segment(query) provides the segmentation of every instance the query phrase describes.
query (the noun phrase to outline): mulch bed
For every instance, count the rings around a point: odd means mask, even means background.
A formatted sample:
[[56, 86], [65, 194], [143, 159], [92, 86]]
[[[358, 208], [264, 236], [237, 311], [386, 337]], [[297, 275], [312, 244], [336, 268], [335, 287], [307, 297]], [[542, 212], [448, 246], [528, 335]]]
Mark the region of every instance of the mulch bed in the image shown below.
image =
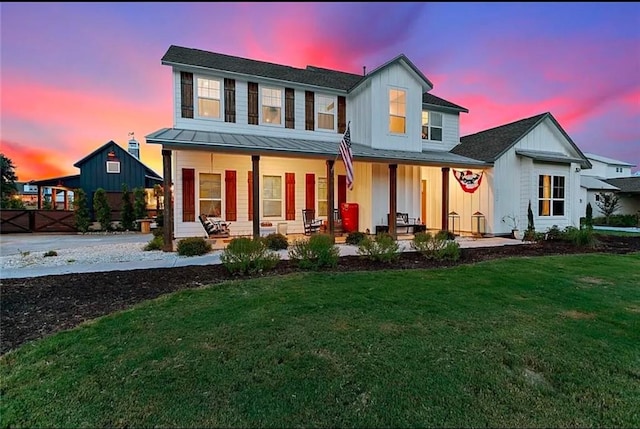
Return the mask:
[[[1, 302], [0, 315], [0, 355], [5, 353], [25, 343], [78, 325], [85, 321], [130, 307], [134, 304], [176, 291], [217, 283], [239, 277], [230, 274], [223, 265], [208, 265], [155, 269], [55, 275], [20, 279], [2, 279], [0, 285]], [[416, 252], [403, 252], [399, 260], [390, 265], [375, 262], [361, 256], [345, 256], [340, 258], [338, 266], [330, 271], [335, 272], [360, 271], [388, 269], [428, 269], [475, 263], [505, 257], [603, 252], [620, 254], [640, 251], [640, 237], [597, 235], [598, 243], [595, 248], [580, 248], [562, 241], [546, 241], [535, 244], [461, 249], [461, 257], [457, 262], [428, 260]], [[274, 270], [259, 275], [247, 276], [243, 278], [288, 274], [299, 271], [293, 261], [282, 259]]]

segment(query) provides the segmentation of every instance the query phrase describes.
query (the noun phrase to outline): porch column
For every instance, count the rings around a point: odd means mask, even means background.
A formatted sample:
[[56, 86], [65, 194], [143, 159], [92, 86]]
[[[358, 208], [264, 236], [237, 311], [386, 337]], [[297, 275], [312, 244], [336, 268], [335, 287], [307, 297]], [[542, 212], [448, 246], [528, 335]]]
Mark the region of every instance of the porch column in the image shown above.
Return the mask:
[[396, 221], [397, 203], [397, 164], [389, 164], [389, 187], [390, 185], [389, 192], [389, 220], [388, 218], [389, 234], [397, 241]]
[[441, 218], [442, 230], [447, 231], [448, 229], [448, 223], [449, 201], [449, 175], [450, 167], [442, 167], [442, 203]]
[[172, 151], [167, 149], [162, 149], [163, 165], [163, 174], [164, 200], [163, 223], [163, 251], [168, 252], [173, 252], [173, 234], [174, 230], [173, 225], [173, 210], [171, 184], [172, 184], [172, 172], [171, 159]]
[[335, 235], [334, 212], [334, 176], [333, 174], [334, 160], [326, 160], [327, 174], [327, 209], [328, 227], [328, 231], [332, 238], [335, 244]]
[[51, 188], [52, 202], [52, 210], [56, 210], [57, 208], [57, 189], [55, 188]]
[[252, 190], [253, 202], [253, 238], [256, 239], [260, 237], [260, 220], [261, 216], [260, 203], [260, 181], [259, 166], [260, 156], [256, 155], [252, 155], [252, 176], [253, 186]]
[[64, 190], [64, 209], [65, 211], [69, 210], [69, 200], [68, 191], [66, 190]]

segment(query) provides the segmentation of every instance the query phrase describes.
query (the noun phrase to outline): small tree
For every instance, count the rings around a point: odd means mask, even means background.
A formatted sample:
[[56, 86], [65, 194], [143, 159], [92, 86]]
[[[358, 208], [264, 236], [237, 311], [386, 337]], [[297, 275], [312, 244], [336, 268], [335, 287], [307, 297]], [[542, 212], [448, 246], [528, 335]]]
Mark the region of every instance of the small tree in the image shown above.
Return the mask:
[[122, 188], [122, 204], [121, 221], [123, 229], [128, 230], [134, 230], [134, 221], [135, 221], [133, 204], [131, 200], [131, 196], [127, 185], [123, 183]]
[[530, 232], [534, 232], [535, 230], [534, 221], [534, 217], [533, 212], [531, 206], [531, 200], [529, 200], [527, 212], [528, 226], [527, 230]]
[[586, 228], [591, 229], [593, 228], [593, 216], [592, 207], [590, 202], [588, 202], [586, 207], [586, 211], [585, 224]]
[[80, 188], [74, 190], [74, 199], [73, 204], [74, 208], [75, 224], [77, 229], [82, 232], [87, 232], [89, 228], [91, 221], [87, 205], [87, 201], [86, 194], [84, 190]]
[[93, 206], [96, 218], [96, 219], [100, 224], [101, 230], [110, 230], [111, 214], [111, 209], [108, 202], [106, 192], [104, 189], [100, 188], [94, 192]]
[[135, 219], [142, 219], [147, 217], [147, 213], [146, 206], [147, 205], [146, 198], [146, 193], [144, 188], [139, 187], [134, 189], [134, 213]]
[[599, 192], [597, 201], [596, 199], [596, 204], [603, 215], [604, 215], [606, 224], [609, 225], [609, 220], [610, 216], [614, 214], [618, 209], [620, 205], [619, 199], [617, 195], [613, 193], [607, 192]]
[[159, 212], [162, 208], [161, 203], [160, 205], [160, 200], [163, 196], [164, 192], [163, 186], [159, 184], [155, 184], [153, 190], [154, 188], [154, 195], [156, 202], [156, 210]]
[[1, 172], [0, 193], [0, 208], [13, 208], [12, 205], [15, 199], [13, 198], [18, 192], [18, 190], [16, 182], [18, 178], [14, 171], [15, 167], [11, 159], [7, 158], [4, 154], [0, 154], [0, 168]]
[[44, 200], [42, 205], [42, 209], [45, 210], [52, 210], [53, 206], [51, 200], [51, 195], [44, 195]]

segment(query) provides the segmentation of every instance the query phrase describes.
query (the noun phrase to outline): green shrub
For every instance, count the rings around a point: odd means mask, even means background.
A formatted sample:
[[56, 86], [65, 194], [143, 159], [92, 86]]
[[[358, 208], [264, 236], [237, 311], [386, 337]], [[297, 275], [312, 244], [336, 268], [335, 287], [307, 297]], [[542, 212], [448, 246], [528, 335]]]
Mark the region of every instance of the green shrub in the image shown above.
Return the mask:
[[177, 244], [177, 253], [182, 256], [194, 256], [203, 255], [211, 251], [211, 244], [201, 237], [190, 237], [179, 240]]
[[333, 237], [327, 234], [316, 234], [311, 236], [308, 240], [295, 240], [288, 253], [290, 259], [297, 262], [298, 266], [303, 269], [312, 269], [317, 270], [326, 267], [336, 267], [339, 259], [340, 253], [339, 248], [334, 244]]
[[388, 263], [397, 260], [400, 255], [398, 242], [388, 233], [381, 233], [372, 238], [366, 237], [358, 244], [358, 254], [363, 255], [373, 260]]
[[288, 248], [288, 240], [286, 236], [282, 234], [278, 233], [272, 233], [264, 237], [263, 240], [268, 249], [276, 251], [283, 250]]
[[563, 235], [561, 230], [559, 229], [557, 225], [552, 225], [552, 227], [548, 228], [548, 229], [545, 236], [547, 241], [548, 240], [559, 240], [563, 239]]
[[368, 236], [365, 233], [357, 231], [348, 234], [345, 241], [346, 244], [355, 245], [359, 245], [362, 240]]
[[455, 238], [455, 234], [451, 231], [445, 230], [441, 230], [436, 233], [435, 237], [439, 239], [450, 240], [454, 240]]
[[53, 250], [51, 250], [44, 253], [44, 257], [47, 257], [58, 256], [57, 252]]
[[107, 197], [106, 191], [102, 188], [98, 188], [94, 193], [93, 204], [96, 220], [100, 223], [100, 227], [102, 231], [107, 231], [111, 230], [111, 209]]
[[237, 237], [232, 239], [224, 250], [221, 255], [221, 263], [232, 273], [244, 274], [253, 273], [257, 273], [272, 269], [276, 266], [280, 259], [279, 255], [268, 248], [263, 239], [254, 239], [247, 237]]
[[91, 223], [89, 212], [87, 205], [87, 200], [85, 191], [80, 188], [74, 189], [74, 198], [73, 205], [74, 207], [75, 225], [79, 232], [87, 232]]
[[135, 227], [135, 221], [133, 204], [131, 200], [131, 193], [128, 188], [127, 184], [122, 184], [122, 194], [121, 199], [122, 203], [121, 214], [121, 225], [124, 230], [132, 231]]
[[160, 235], [155, 235], [155, 233], [153, 237], [150, 241], [143, 249], [144, 251], [161, 250], [163, 249], [164, 243], [164, 239], [162, 234]]
[[571, 226], [565, 228], [563, 232], [563, 238], [568, 241], [579, 247], [593, 247], [595, 244], [595, 239], [592, 228], [579, 229]]
[[460, 256], [460, 246], [455, 240], [446, 238], [448, 234], [442, 234], [443, 230], [433, 236], [430, 232], [421, 232], [414, 234], [414, 237], [410, 244], [411, 248], [419, 252], [428, 259], [435, 259], [440, 260], [444, 259], [457, 260]]
[[[637, 215], [629, 214], [619, 215], [610, 215], [609, 220], [608, 226], [619, 227], [633, 227], [639, 225], [639, 218]], [[593, 219], [593, 224], [601, 226], [607, 225], [605, 217], [597, 217]]]
[[151, 230], [153, 236], [155, 237], [159, 236], [162, 237], [165, 229], [158, 227], [155, 228]]

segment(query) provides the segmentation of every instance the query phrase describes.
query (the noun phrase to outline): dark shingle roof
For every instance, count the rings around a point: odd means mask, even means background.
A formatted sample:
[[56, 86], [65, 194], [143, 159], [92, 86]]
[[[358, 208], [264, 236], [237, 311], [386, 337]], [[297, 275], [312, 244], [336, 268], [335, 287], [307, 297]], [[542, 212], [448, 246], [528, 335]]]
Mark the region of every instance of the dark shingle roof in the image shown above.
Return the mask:
[[631, 177], [617, 178], [607, 179], [603, 179], [603, 181], [618, 188], [619, 188], [619, 192], [634, 193], [640, 193], [640, 176], [633, 176]]
[[422, 99], [422, 103], [441, 107], [445, 107], [451, 109], [455, 109], [455, 110], [468, 113], [468, 109], [465, 108], [445, 100], [434, 95], [429, 93], [424, 92]]
[[362, 80], [365, 76], [310, 66], [305, 69], [298, 68], [211, 52], [190, 48], [171, 45], [161, 60], [163, 64], [182, 64], [247, 75], [256, 76], [346, 91]]
[[461, 143], [453, 148], [450, 152], [460, 155], [489, 162], [494, 162], [503, 153], [511, 147], [544, 118], [550, 113], [544, 113], [535, 116], [493, 128], [459, 138]]

